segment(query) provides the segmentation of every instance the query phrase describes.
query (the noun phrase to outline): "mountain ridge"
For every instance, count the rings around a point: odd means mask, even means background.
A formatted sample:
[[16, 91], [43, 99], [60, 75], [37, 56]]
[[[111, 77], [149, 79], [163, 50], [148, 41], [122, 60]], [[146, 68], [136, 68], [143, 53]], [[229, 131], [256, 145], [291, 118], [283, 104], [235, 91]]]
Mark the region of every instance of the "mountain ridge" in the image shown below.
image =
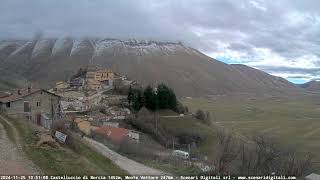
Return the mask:
[[[223, 94], [235, 92], [262, 93], [286, 93], [290, 92], [299, 93], [302, 89], [287, 81], [282, 78], [276, 77], [259, 70], [243, 65], [229, 65], [209, 57], [194, 48], [188, 47], [178, 42], [163, 42], [129, 39], [131, 40], [124, 40], [108, 38], [100, 39], [94, 39], [86, 38], [82, 39], [62, 38], [52, 39], [22, 40], [0, 41], [0, 69], [4, 69], [8, 72], [13, 72], [19, 76], [25, 78], [28, 82], [32, 82], [44, 87], [49, 87], [53, 85], [55, 81], [69, 79], [80, 68], [86, 68], [91, 66], [103, 68], [111, 68], [116, 72], [124, 75], [137, 81], [143, 85], [163, 83], [167, 84], [175, 90], [179, 96], [202, 96], [216, 94]], [[2, 73], [3, 77], [8, 75]], [[10, 82], [15, 81], [12, 78]]]
[[320, 92], [320, 81], [313, 80], [308, 82], [307, 82], [303, 84], [299, 84], [298, 86], [305, 89], [309, 91], [318, 92]]

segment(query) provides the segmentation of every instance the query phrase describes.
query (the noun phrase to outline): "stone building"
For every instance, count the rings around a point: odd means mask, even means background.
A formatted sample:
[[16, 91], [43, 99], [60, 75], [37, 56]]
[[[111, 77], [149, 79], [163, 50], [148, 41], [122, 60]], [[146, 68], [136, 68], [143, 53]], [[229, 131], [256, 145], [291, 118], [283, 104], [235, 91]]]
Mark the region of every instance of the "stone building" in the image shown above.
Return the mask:
[[96, 81], [101, 82], [106, 85], [111, 86], [112, 86], [114, 77], [114, 73], [110, 70], [108, 69], [104, 69], [102, 70], [88, 71], [86, 74], [86, 78], [87, 82], [90, 81]]
[[35, 89], [29, 88], [25, 90], [17, 90], [17, 92], [12, 94], [8, 97], [0, 98], [0, 107], [1, 111], [12, 117], [17, 118], [29, 120], [37, 124], [46, 128], [51, 128], [52, 123], [58, 116], [60, 112], [60, 101], [61, 97], [42, 89]]
[[102, 85], [101, 82], [94, 79], [89, 79], [88, 81], [87, 79], [87, 84], [88, 88], [93, 90], [97, 90], [97, 91], [102, 89]]

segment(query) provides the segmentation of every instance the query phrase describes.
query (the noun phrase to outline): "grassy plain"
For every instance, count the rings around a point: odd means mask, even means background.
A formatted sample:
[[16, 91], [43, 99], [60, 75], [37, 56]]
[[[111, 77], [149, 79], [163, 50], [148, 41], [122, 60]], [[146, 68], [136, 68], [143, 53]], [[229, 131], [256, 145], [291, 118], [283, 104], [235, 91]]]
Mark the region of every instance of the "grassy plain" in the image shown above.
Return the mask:
[[320, 170], [320, 96], [316, 94], [308, 94], [297, 97], [261, 97], [257, 98], [244, 95], [212, 96], [205, 98], [201, 98], [183, 99], [183, 103], [189, 107], [193, 111], [200, 109], [210, 112], [212, 121], [214, 125], [227, 128], [247, 137], [260, 133], [273, 137], [285, 146], [297, 149], [300, 153], [310, 153], [314, 156], [313, 161], [315, 167]]

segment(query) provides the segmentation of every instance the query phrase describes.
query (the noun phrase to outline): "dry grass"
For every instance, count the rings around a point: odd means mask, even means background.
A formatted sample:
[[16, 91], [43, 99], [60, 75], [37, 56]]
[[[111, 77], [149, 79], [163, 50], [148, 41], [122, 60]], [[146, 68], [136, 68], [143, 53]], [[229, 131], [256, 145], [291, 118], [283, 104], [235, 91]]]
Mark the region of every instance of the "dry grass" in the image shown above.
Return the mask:
[[78, 139], [76, 139], [80, 137], [73, 137], [73, 143], [76, 144], [77, 150], [75, 151], [70, 149], [66, 146], [62, 145], [62, 148], [44, 147], [38, 147], [35, 145], [38, 140], [37, 136], [35, 136], [35, 130], [32, 125], [19, 120], [11, 119], [10, 120], [19, 133], [20, 140], [22, 144], [23, 148], [27, 155], [45, 174], [54, 175], [60, 174], [69, 175], [99, 175], [103, 174], [108, 175], [123, 175], [127, 173], [112, 163], [112, 161], [106, 158], [95, 151], [83, 143]]
[[317, 101], [318, 97], [310, 96], [300, 97], [296, 99], [266, 98], [251, 99], [247, 97], [238, 97], [226, 96], [224, 97], [218, 97], [203, 99], [185, 99], [184, 104], [188, 106], [193, 111], [199, 108], [210, 111], [213, 124], [231, 129], [236, 132], [248, 137], [258, 134], [263, 134], [274, 137], [278, 140], [285, 146], [289, 146], [298, 150], [301, 154], [311, 152], [314, 157], [313, 161], [316, 168], [320, 169], [320, 157], [319, 153], [320, 145], [318, 141], [320, 137], [320, 131], [317, 130], [320, 128], [320, 123], [319, 119], [320, 115], [320, 111], [318, 108], [320, 101]]

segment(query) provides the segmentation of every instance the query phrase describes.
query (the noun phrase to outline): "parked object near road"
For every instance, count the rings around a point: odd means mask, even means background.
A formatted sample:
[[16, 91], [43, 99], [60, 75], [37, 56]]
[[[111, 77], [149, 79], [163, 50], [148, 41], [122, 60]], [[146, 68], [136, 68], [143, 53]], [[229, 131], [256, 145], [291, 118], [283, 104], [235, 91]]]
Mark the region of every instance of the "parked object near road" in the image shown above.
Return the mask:
[[139, 132], [131, 130], [129, 130], [128, 135], [129, 138], [136, 141], [137, 142], [139, 142], [140, 138]]
[[189, 159], [189, 153], [184, 151], [178, 150], [174, 150], [172, 154], [173, 156], [178, 157], [182, 159]]
[[62, 133], [63, 132], [56, 131], [55, 133], [55, 137], [59, 142], [64, 143], [65, 143], [67, 137], [68, 136]]

